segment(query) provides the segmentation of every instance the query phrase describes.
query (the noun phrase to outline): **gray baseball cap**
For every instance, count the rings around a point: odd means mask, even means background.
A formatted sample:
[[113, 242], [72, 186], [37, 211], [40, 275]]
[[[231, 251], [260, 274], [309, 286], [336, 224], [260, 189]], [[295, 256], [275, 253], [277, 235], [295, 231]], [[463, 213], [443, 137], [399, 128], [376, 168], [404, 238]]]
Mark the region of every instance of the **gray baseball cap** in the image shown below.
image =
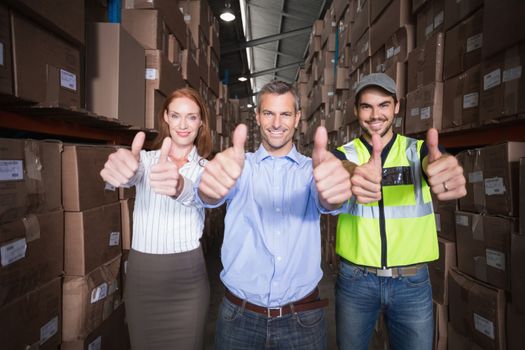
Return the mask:
[[396, 84], [393, 79], [386, 74], [382, 73], [372, 73], [364, 77], [357, 83], [355, 91], [355, 97], [364, 89], [370, 86], [376, 86], [381, 88], [392, 94], [396, 94]]

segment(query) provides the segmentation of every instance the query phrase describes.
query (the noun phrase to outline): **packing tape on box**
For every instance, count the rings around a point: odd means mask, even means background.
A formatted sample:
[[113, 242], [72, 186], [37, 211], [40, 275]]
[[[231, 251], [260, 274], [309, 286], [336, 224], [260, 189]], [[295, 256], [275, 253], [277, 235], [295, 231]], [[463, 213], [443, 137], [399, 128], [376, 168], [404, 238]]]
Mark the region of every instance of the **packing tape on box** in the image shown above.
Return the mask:
[[42, 166], [39, 145], [38, 141], [29, 140], [25, 141], [24, 149], [26, 165], [26, 170], [28, 178], [40, 181], [42, 180], [42, 174], [41, 176]]
[[37, 211], [44, 202], [44, 187], [42, 181], [42, 165], [40, 151], [39, 142], [34, 140], [26, 140], [24, 144], [25, 169], [25, 173], [27, 177], [25, 182], [28, 193], [28, 205], [31, 209], [31, 211]]
[[34, 240], [40, 239], [40, 228], [39, 221], [36, 215], [32, 214], [30, 214], [22, 219], [23, 224], [25, 228], [26, 237], [26, 241], [29, 242], [36, 241]]
[[472, 218], [472, 227], [471, 225], [473, 239], [477, 240], [478, 241], [484, 241], [484, 228], [482, 216], [478, 215], [473, 215]]

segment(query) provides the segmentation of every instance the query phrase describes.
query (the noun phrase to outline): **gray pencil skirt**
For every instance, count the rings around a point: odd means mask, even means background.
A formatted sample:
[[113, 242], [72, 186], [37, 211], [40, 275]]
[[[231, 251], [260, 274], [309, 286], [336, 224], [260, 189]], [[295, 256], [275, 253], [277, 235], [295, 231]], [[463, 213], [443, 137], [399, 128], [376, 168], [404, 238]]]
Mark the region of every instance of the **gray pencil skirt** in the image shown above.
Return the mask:
[[205, 261], [201, 247], [191, 251], [173, 254], [148, 254], [131, 250], [128, 260], [125, 293], [125, 303], [132, 350], [153, 349], [160, 349], [201, 350], [203, 346], [203, 341], [210, 296], [210, 292]]

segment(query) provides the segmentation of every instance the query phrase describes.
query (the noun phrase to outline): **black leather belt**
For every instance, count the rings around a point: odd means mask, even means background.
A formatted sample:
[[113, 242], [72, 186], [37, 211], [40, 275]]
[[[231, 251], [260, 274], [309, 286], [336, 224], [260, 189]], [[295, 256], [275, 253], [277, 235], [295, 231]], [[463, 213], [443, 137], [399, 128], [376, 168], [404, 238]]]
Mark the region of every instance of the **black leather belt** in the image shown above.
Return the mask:
[[278, 307], [270, 307], [268, 308], [253, 304], [237, 297], [227, 289], [225, 291], [225, 296], [229, 301], [238, 306], [243, 306], [248, 310], [267, 316], [269, 318], [281, 317], [288, 314], [316, 309], [328, 306], [328, 299], [319, 299], [319, 292], [317, 287], [312, 293], [301, 299], [292, 303]]

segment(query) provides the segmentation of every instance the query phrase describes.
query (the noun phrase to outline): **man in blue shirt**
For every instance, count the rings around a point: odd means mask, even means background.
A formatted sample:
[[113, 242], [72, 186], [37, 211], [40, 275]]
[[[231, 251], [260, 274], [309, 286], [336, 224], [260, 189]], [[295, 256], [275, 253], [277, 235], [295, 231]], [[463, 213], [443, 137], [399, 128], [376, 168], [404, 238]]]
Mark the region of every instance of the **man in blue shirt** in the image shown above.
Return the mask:
[[215, 344], [216, 349], [326, 349], [326, 334], [323, 308], [327, 301], [319, 299], [317, 286], [322, 276], [321, 268], [320, 213], [338, 214], [340, 208], [351, 196], [349, 175], [338, 159], [326, 150], [327, 138], [326, 129], [320, 127], [316, 132], [312, 159], [300, 154], [293, 145], [293, 134], [300, 120], [299, 99], [293, 88], [284, 82], [272, 81], [260, 90], [256, 116], [263, 142], [255, 153], [243, 153], [247, 127], [241, 124], [234, 130], [232, 147], [220, 153], [206, 165], [198, 186], [198, 196], [206, 207], [215, 207], [227, 202], [224, 238], [221, 254], [224, 269], [220, 276], [226, 288], [226, 295], [221, 305], [217, 322]]

